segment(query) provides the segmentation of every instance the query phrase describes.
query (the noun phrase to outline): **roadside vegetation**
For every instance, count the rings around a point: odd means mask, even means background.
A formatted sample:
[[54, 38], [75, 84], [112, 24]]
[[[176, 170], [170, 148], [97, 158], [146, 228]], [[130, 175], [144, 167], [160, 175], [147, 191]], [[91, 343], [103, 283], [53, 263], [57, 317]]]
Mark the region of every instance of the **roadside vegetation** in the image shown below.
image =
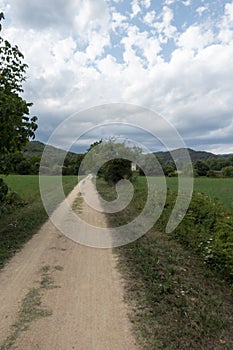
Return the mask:
[[[164, 211], [154, 228], [145, 236], [126, 246], [114, 249], [119, 258], [119, 266], [125, 277], [126, 298], [131, 306], [132, 320], [137, 337], [143, 349], [231, 349], [233, 345], [232, 329], [233, 319], [232, 285], [233, 279], [233, 254], [232, 237], [233, 215], [228, 212], [214, 199], [216, 193], [212, 192], [212, 198], [200, 192], [195, 192], [189, 209], [183, 221], [173, 233], [168, 235], [163, 232], [176, 198], [175, 186], [173, 192], [169, 190]], [[121, 225], [129, 221], [138, 214], [145, 204], [146, 194], [146, 185], [145, 178], [138, 177], [134, 183], [134, 196], [130, 205], [120, 213], [108, 215], [109, 225], [114, 226]], [[102, 179], [98, 179], [98, 191], [107, 200], [112, 200], [115, 194], [114, 187], [106, 183]]]
[[[30, 239], [33, 235], [45, 221], [48, 217], [43, 205], [40, 195], [39, 184], [39, 176], [35, 175], [13, 175], [5, 176], [1, 175], [0, 178], [4, 178], [5, 183], [8, 185], [10, 191], [9, 196], [4, 202], [5, 208], [2, 209], [0, 224], [0, 267], [2, 267], [9, 258], [14, 255], [16, 251], [20, 249], [23, 244]], [[53, 199], [53, 205], [54, 207], [59, 204], [59, 197], [56, 198], [56, 188], [59, 177], [55, 176], [48, 176], [48, 195], [51, 195], [51, 199]], [[65, 196], [69, 193], [77, 183], [77, 176], [65, 176], [63, 179], [63, 185]], [[13, 196], [14, 201], [10, 201]]]

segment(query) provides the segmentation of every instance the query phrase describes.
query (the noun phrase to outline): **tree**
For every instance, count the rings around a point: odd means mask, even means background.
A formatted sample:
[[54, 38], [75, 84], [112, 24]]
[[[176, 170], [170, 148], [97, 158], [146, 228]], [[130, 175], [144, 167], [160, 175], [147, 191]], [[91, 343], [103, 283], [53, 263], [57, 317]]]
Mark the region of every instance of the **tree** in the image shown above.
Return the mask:
[[177, 176], [176, 169], [176, 168], [173, 163], [169, 163], [171, 164], [166, 165], [163, 170], [164, 170], [164, 172], [165, 176], [172, 177]]
[[[30, 138], [34, 138], [35, 134], [37, 117], [29, 117], [29, 108], [33, 103], [27, 103], [19, 94], [23, 92], [22, 83], [26, 79], [25, 76], [27, 65], [23, 62], [24, 56], [19, 50], [17, 46], [13, 46], [6, 40], [4, 40], [0, 35], [0, 153], [1, 157], [10, 153], [14, 153], [19, 151], [23, 148]], [[9, 189], [2, 179], [0, 186], [0, 208], [3, 204]], [[4, 19], [4, 14], [0, 12], [0, 33], [2, 28], [1, 24], [1, 20]], [[5, 167], [0, 163], [1, 167], [4, 171]]]
[[102, 176], [107, 182], [112, 183], [116, 183], [122, 179], [130, 179], [132, 176], [131, 165], [131, 161], [136, 162], [141, 153], [141, 151], [138, 147], [134, 146], [128, 146], [123, 143], [117, 143], [115, 139], [111, 138], [110, 140], [97, 142], [91, 145], [87, 153], [84, 158], [82, 165], [82, 169], [87, 173], [99, 174], [97, 175]]
[[16, 173], [22, 175], [28, 175], [32, 173], [32, 166], [29, 160], [25, 159], [21, 161], [16, 168]]
[[[4, 40], [0, 35], [0, 154], [13, 153], [22, 150], [22, 149], [30, 139], [35, 137], [34, 133], [37, 128], [37, 116], [29, 117], [29, 108], [32, 104], [25, 101], [19, 94], [23, 92], [22, 83], [26, 80], [25, 76], [27, 65], [23, 62], [24, 56], [19, 50], [17, 46], [13, 46], [6, 40]], [[0, 21], [5, 18], [2, 12], [0, 15]], [[0, 26], [0, 32], [1, 30], [1, 24]]]
[[99, 174], [109, 183], [111, 184], [115, 184], [122, 179], [132, 179], [131, 161], [130, 161], [126, 159], [117, 158], [119, 159], [115, 159], [111, 160], [105, 164], [103, 166], [98, 173]]
[[75, 175], [78, 174], [83, 175], [81, 174], [85, 174], [84, 173], [83, 169], [80, 168], [81, 166], [82, 161], [85, 155], [83, 154], [78, 154], [77, 157], [75, 165]]
[[206, 176], [208, 172], [210, 169], [207, 163], [203, 161], [199, 160], [197, 160], [194, 165], [194, 169], [196, 172], [197, 176]]
[[222, 173], [224, 177], [233, 177], [233, 166], [226, 166], [228, 167], [224, 167], [222, 170]]
[[211, 169], [207, 172], [207, 177], [216, 177], [216, 171], [215, 171]]

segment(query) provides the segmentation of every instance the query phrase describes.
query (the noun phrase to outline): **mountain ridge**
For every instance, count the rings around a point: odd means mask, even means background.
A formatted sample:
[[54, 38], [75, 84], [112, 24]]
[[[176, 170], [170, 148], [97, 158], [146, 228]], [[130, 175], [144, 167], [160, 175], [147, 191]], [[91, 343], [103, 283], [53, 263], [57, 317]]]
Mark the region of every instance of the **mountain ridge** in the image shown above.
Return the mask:
[[[60, 148], [55, 147], [51, 145], [47, 145], [39, 140], [31, 141], [24, 147], [23, 153], [26, 157], [37, 156], [41, 156], [44, 150], [45, 146], [52, 152], [60, 153], [64, 154], [64, 152], [74, 157], [80, 153], [72, 152], [68, 151], [68, 152]], [[205, 151], [197, 151], [190, 148], [186, 148], [185, 150], [188, 150], [192, 162], [199, 160], [205, 161], [211, 159], [216, 159], [221, 158], [232, 157], [233, 154], [215, 154], [211, 152]], [[170, 151], [162, 151], [152, 152], [164, 163], [168, 163], [173, 161], [173, 160], [178, 158], [182, 161], [182, 155], [184, 151], [184, 147]]]

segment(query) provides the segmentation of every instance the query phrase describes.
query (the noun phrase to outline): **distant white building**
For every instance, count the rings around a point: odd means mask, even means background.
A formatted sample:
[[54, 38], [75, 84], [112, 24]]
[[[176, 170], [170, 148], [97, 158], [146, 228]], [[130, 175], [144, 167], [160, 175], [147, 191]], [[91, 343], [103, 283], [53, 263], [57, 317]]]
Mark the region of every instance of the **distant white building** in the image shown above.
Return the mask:
[[137, 164], [133, 162], [131, 164], [131, 169], [132, 171], [136, 171], [137, 169]]

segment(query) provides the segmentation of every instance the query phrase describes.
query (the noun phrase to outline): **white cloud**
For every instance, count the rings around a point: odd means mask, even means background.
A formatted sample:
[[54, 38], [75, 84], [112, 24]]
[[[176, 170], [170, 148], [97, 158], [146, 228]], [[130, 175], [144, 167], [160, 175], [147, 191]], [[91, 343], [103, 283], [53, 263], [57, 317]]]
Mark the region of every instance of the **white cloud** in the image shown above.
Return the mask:
[[209, 30], [204, 30], [200, 27], [196, 25], [194, 25], [189, 27], [186, 31], [181, 34], [178, 40], [178, 46], [179, 46], [185, 49], [189, 49], [190, 50], [195, 49], [199, 50], [212, 43], [214, 39], [212, 32]]
[[149, 9], [151, 5], [151, 0], [141, 0], [141, 5], [147, 9]]
[[165, 5], [170, 5], [174, 3], [176, 1], [174, 0], [165, 0]]
[[227, 3], [225, 6], [225, 13], [228, 18], [228, 21], [231, 23], [233, 23], [233, 2], [231, 3]]
[[200, 16], [206, 11], [208, 10], [208, 6], [200, 6], [202, 7], [198, 7], [196, 10], [196, 11], [199, 15]]
[[162, 19], [162, 21], [158, 21], [154, 23], [153, 27], [157, 30], [159, 34], [159, 38], [161, 43], [167, 43], [167, 40], [171, 38], [175, 39], [176, 31], [177, 31], [176, 27], [172, 25], [172, 23], [174, 16], [173, 10], [167, 6], [164, 6], [162, 10], [162, 12], [160, 16]]
[[52, 52], [53, 54], [57, 59], [57, 60], [63, 62], [61, 63], [66, 63], [67, 59], [68, 61], [72, 55], [73, 55], [76, 48], [76, 42], [71, 37], [67, 37], [69, 38], [58, 40], [55, 44]]
[[[134, 55], [134, 62], [139, 62], [143, 65], [148, 65], [150, 66], [156, 63], [158, 59], [158, 55], [161, 50], [161, 47], [158, 39], [150, 36], [147, 32], [140, 32], [137, 26], [133, 26], [128, 28], [128, 35], [122, 39], [122, 43], [125, 47], [125, 51], [124, 56], [126, 63], [130, 63]], [[138, 56], [137, 49], [140, 53], [140, 59]]]
[[147, 12], [143, 19], [144, 20], [144, 24], [145, 23], [148, 25], [152, 25], [155, 20], [155, 17], [156, 13], [154, 10], [152, 11]]
[[224, 14], [220, 23], [219, 24], [219, 29], [220, 29], [218, 38], [219, 38], [220, 41], [227, 44], [228, 43], [230, 43], [233, 39], [233, 1], [232, 3], [228, 3], [225, 5], [225, 9]]
[[188, 6], [190, 6], [192, 4], [192, 0], [184, 0], [186, 1], [182, 1], [183, 5]]
[[149, 65], [149, 66], [153, 66], [154, 65], [158, 62], [159, 58], [158, 55], [161, 51], [162, 50], [159, 42], [158, 39], [150, 37], [146, 40], [145, 41], [143, 50], [143, 54], [145, 58], [146, 58]]
[[114, 32], [118, 30], [119, 29], [126, 29], [128, 27], [127, 18], [127, 17], [118, 12], [113, 12], [112, 15], [112, 21], [111, 23], [112, 29]]
[[112, 72], [113, 77], [118, 77], [119, 79], [122, 73], [123, 69], [122, 65], [117, 63], [116, 59], [112, 56], [111, 55], [107, 55], [105, 58], [101, 59], [98, 63], [98, 68], [103, 75], [108, 77], [109, 73]]
[[94, 61], [97, 57], [101, 56], [104, 52], [105, 45], [106, 46], [110, 44], [110, 39], [108, 34], [104, 35], [101, 34], [97, 32], [92, 32], [91, 35], [89, 42], [89, 44], [86, 50], [86, 53], [88, 57], [91, 61]]
[[28, 29], [44, 31], [53, 30], [59, 31], [61, 35], [66, 36], [71, 34], [79, 37], [83, 40], [87, 40], [91, 31], [96, 30], [103, 32], [108, 31], [110, 18], [108, 6], [104, 0], [92, 1], [94, 0], [51, 0], [47, 1], [27, 0], [14, 0], [5, 15], [13, 19], [13, 25], [23, 27]]
[[97, 31], [105, 34], [108, 32], [110, 24], [110, 17], [108, 9], [105, 2], [102, 0], [98, 1], [86, 0], [79, 0], [80, 4], [79, 5], [77, 1], [73, 2], [76, 4], [73, 10], [75, 14], [74, 22], [75, 34], [80, 37], [84, 39], [88, 37], [92, 31]]
[[170, 25], [172, 20], [173, 20], [174, 16], [173, 12], [169, 7], [165, 6], [163, 9], [163, 21], [165, 25], [165, 26], [169, 26]]
[[133, 18], [138, 15], [141, 11], [141, 9], [139, 5], [138, 0], [133, 0], [131, 3], [132, 12], [131, 14], [131, 18]]

